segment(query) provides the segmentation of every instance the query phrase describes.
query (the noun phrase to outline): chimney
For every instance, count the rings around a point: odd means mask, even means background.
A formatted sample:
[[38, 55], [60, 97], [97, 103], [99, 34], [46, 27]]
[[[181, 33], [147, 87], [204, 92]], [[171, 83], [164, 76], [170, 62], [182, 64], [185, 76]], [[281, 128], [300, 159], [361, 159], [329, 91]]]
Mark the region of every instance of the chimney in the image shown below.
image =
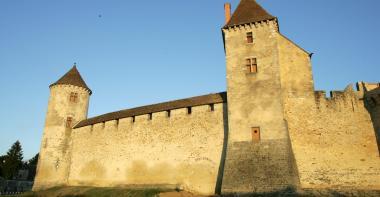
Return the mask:
[[230, 3], [226, 3], [224, 4], [225, 14], [225, 24], [226, 24], [230, 21], [231, 17], [231, 5]]

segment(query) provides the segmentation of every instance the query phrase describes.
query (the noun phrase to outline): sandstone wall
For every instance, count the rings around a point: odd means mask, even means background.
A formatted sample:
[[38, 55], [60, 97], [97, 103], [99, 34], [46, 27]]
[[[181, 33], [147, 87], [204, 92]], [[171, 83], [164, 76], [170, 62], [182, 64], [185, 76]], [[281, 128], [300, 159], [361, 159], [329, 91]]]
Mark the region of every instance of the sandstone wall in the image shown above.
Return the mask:
[[[34, 190], [42, 189], [53, 186], [57, 186], [66, 184], [69, 171], [70, 157], [70, 144], [71, 128], [66, 128], [66, 122], [68, 116], [73, 118], [73, 124], [87, 118], [89, 99], [89, 93], [86, 89], [69, 85], [55, 85], [50, 88], [50, 94], [44, 130], [41, 145], [37, 170], [34, 186]], [[77, 102], [70, 102], [70, 93], [72, 92], [78, 93], [78, 98]]]
[[301, 188], [330, 188], [347, 187], [365, 189], [379, 189], [380, 185], [380, 160], [377, 148], [375, 133], [372, 120], [368, 111], [364, 106], [363, 97], [364, 88], [359, 88], [359, 91], [354, 91], [350, 85], [345, 91], [338, 91], [332, 92], [331, 98], [326, 98], [324, 92], [314, 92], [313, 82], [311, 68], [310, 59], [305, 51], [283, 36], [279, 36], [279, 42], [282, 88], [284, 103], [285, 117], [287, 121], [293, 150], [295, 156], [300, 180]]
[[190, 115], [186, 108], [182, 109], [171, 110], [169, 118], [167, 112], [153, 113], [151, 121], [148, 115], [136, 116], [134, 123], [132, 118], [126, 118], [74, 129], [72, 135], [72, 151], [69, 185], [104, 186], [114, 186], [137, 185], [155, 187], [182, 187], [187, 190], [205, 194], [214, 194], [217, 184], [226, 128], [226, 104], [215, 104], [213, 112], [209, 105], [193, 107]]
[[371, 118], [362, 101], [350, 87], [343, 92], [333, 92], [332, 97], [327, 99], [324, 94], [320, 92], [316, 92], [314, 104], [309, 100], [289, 99], [287, 104], [294, 107], [287, 109], [287, 117], [291, 139], [299, 173], [302, 188], [335, 188], [346, 187], [362, 189], [380, 189], [380, 159], [373, 126]]

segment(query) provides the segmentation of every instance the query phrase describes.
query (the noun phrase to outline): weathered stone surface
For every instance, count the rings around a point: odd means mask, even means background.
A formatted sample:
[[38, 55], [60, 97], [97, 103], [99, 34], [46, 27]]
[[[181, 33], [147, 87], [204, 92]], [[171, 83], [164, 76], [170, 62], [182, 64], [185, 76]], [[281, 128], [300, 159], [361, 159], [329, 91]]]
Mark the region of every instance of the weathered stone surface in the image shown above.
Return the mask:
[[[43, 136], [41, 144], [39, 159], [37, 168], [37, 172], [33, 189], [37, 190], [59, 185], [65, 185], [67, 182], [67, 178], [69, 173], [71, 160], [71, 139], [72, 129], [66, 127], [66, 122], [68, 117], [72, 117], [72, 124], [73, 124], [87, 118], [89, 99], [89, 91], [85, 88], [69, 85], [55, 85], [50, 88], [50, 95]], [[78, 97], [76, 102], [70, 102], [70, 97], [71, 93], [77, 93]]]

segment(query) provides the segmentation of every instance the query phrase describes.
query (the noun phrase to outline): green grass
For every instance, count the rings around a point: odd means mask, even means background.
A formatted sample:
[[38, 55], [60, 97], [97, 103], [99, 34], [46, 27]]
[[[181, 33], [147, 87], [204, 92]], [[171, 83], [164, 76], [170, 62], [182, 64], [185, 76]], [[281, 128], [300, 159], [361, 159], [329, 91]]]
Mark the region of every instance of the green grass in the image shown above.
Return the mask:
[[156, 196], [160, 193], [170, 191], [172, 190], [154, 189], [141, 189], [119, 188], [105, 188], [83, 187], [58, 187], [52, 188], [44, 191], [32, 192], [28, 192], [18, 196], [27, 197], [151, 197]]

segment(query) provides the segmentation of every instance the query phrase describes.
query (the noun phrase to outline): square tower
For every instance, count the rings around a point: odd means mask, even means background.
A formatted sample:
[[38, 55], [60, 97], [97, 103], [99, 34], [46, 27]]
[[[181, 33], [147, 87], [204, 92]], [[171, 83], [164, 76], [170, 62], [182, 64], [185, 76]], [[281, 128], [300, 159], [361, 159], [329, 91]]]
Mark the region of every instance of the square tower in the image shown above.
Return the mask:
[[276, 17], [272, 16], [253, 0], [242, 0], [231, 18], [226, 20], [227, 24], [222, 28], [225, 46], [227, 73], [228, 117], [229, 133], [226, 160], [222, 188], [222, 193], [272, 192], [286, 189], [297, 185], [298, 180], [284, 113], [284, 106], [282, 95], [280, 57], [278, 43], [279, 30]]

